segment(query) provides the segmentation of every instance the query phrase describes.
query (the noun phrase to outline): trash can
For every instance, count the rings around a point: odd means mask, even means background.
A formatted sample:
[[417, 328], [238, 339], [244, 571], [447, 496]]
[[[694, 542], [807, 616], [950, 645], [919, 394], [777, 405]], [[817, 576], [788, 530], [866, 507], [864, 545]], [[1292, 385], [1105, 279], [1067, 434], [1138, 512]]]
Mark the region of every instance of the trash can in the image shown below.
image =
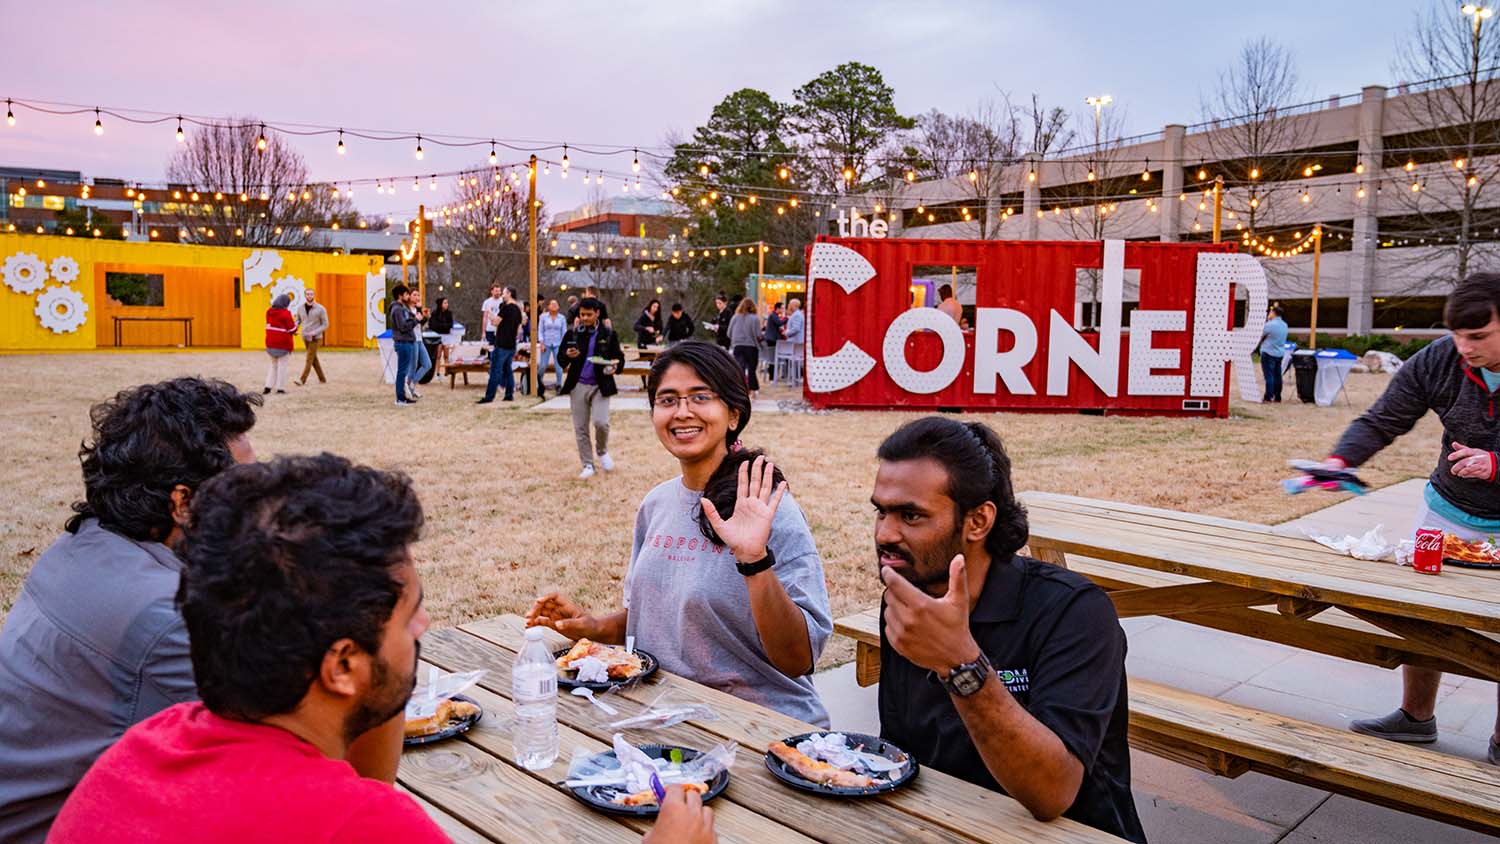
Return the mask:
[[1318, 363], [1315, 350], [1304, 349], [1293, 352], [1292, 361], [1292, 367], [1294, 371], [1297, 396], [1302, 403], [1315, 403], [1316, 395], [1316, 384], [1318, 369]]
[[418, 382], [424, 385], [430, 383], [435, 375], [439, 348], [442, 344], [443, 336], [435, 332], [427, 331], [422, 334], [422, 339], [433, 365]]

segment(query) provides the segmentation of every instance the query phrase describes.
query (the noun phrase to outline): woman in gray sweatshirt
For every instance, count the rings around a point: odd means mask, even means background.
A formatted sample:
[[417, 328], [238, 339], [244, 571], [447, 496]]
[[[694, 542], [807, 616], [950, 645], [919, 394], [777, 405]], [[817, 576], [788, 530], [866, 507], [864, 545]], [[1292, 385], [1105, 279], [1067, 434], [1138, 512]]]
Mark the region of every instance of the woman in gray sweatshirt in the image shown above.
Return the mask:
[[728, 333], [732, 354], [744, 371], [751, 398], [754, 399], [759, 388], [757, 375], [760, 340], [762, 329], [755, 302], [748, 298], [741, 300], [730, 322]]

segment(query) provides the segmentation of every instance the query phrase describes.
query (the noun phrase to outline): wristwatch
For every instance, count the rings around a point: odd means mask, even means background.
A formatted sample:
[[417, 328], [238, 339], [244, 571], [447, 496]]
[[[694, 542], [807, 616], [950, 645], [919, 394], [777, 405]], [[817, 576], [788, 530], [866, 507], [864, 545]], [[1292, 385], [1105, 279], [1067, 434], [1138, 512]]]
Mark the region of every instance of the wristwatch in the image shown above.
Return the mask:
[[775, 563], [775, 559], [774, 555], [768, 546], [764, 557], [757, 561], [749, 563], [743, 563], [736, 560], [736, 568], [740, 574], [747, 577], [757, 574], [773, 567]]
[[992, 666], [982, 651], [975, 661], [957, 666], [951, 669], [948, 677], [942, 681], [947, 690], [953, 695], [960, 697], [967, 697], [977, 692], [984, 686], [992, 672]]

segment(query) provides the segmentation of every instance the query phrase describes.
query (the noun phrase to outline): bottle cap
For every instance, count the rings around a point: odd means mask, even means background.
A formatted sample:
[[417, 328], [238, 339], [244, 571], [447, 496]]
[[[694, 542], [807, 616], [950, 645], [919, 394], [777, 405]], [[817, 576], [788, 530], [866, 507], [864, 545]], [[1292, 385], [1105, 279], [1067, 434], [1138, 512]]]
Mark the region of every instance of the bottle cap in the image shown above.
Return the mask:
[[524, 634], [525, 638], [528, 642], [533, 641], [543, 641], [544, 637], [544, 628], [540, 627], [531, 627], [525, 629]]

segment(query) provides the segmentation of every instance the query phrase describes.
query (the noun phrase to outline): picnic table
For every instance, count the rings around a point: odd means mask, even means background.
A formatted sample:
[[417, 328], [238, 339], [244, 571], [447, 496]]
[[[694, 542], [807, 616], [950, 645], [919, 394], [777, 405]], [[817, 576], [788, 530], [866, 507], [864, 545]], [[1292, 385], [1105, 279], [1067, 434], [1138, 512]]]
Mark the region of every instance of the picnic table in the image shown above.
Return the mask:
[[[1283, 535], [1266, 525], [1064, 495], [1031, 492], [1020, 495], [1029, 512], [1031, 556], [1082, 573], [1108, 592], [1120, 617], [1154, 615], [1389, 668], [1410, 664], [1492, 680], [1500, 677], [1500, 572], [1446, 568], [1436, 577], [1389, 563], [1356, 560], [1304, 538]], [[1500, 772], [1495, 766], [1269, 713], [1131, 676], [1129, 740], [1135, 748], [1229, 778], [1256, 771], [1494, 834], [1500, 831]], [[863, 686], [879, 681], [879, 610], [873, 608], [836, 620], [835, 631], [856, 640], [856, 681]]]
[[[606, 717], [586, 701], [563, 693], [558, 702], [561, 755], [552, 768], [534, 773], [516, 766], [507, 723], [513, 716], [510, 685], [511, 664], [522, 643], [523, 619], [509, 615], [424, 634], [421, 651], [424, 663], [452, 672], [487, 669], [485, 679], [467, 693], [484, 707], [484, 718], [459, 738], [405, 750], [397, 780], [459, 844], [498, 842], [513, 844], [560, 841], [637, 843], [651, 822], [597, 813], [559, 787], [573, 752], [608, 750], [613, 733], [607, 722], [638, 714], [664, 690], [713, 707], [721, 719], [687, 722], [668, 729], [625, 733], [633, 743], [667, 743], [703, 749], [732, 740], [742, 745], [726, 792], [712, 803], [720, 842], [764, 844], [860, 841], [1074, 844], [1120, 840], [1065, 818], [1042, 824], [1013, 799], [926, 768], [898, 792], [852, 801], [796, 792], [774, 779], [761, 760], [769, 742], [812, 730], [814, 726], [662, 671], [637, 687], [605, 697], [621, 714]], [[568, 640], [551, 633], [550, 646], [563, 648]]]

